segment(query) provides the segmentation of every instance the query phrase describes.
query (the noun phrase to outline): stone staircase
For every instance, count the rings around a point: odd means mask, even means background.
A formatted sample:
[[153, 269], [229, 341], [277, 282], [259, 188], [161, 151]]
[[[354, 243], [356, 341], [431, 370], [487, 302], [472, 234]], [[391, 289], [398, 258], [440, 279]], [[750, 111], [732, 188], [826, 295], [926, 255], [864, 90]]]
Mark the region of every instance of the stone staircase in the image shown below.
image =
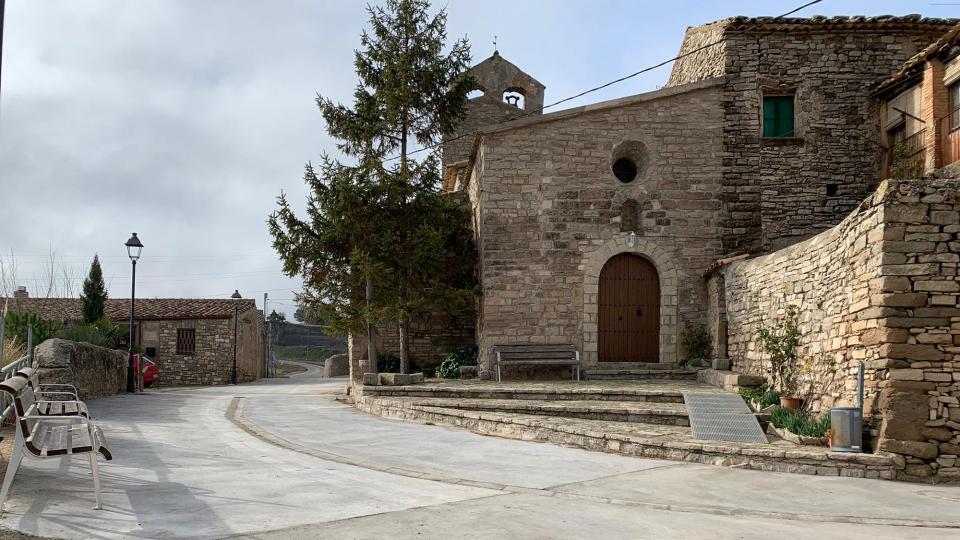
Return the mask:
[[[364, 386], [357, 405], [363, 411], [385, 417], [422, 423], [463, 427], [482, 434], [552, 443], [634, 456], [797, 473], [894, 479], [904, 465], [890, 454], [850, 454], [830, 452], [828, 448], [795, 446], [780, 440], [765, 444], [693, 440], [683, 396], [683, 392], [725, 392], [720, 388], [693, 380], [658, 376], [675, 370], [653, 369], [617, 375], [642, 379], [589, 379], [584, 381], [526, 382], [458, 381], [401, 386]], [[649, 377], [648, 371], [655, 371], [657, 376]]]
[[651, 363], [639, 365], [635, 364], [610, 364], [595, 368], [583, 369], [582, 378], [589, 381], [611, 381], [615, 380], [626, 381], [659, 380], [697, 380], [697, 370], [684, 369], [668, 363]]

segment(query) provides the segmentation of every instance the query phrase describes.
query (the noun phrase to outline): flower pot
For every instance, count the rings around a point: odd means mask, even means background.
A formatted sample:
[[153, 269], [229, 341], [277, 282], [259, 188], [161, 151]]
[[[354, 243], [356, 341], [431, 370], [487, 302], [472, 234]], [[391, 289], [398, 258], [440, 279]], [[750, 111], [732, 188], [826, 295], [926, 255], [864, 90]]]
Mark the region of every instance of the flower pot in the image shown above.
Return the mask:
[[800, 409], [801, 405], [801, 398], [794, 396], [787, 397], [783, 395], [780, 399], [780, 403], [782, 407], [787, 409], [796, 411]]

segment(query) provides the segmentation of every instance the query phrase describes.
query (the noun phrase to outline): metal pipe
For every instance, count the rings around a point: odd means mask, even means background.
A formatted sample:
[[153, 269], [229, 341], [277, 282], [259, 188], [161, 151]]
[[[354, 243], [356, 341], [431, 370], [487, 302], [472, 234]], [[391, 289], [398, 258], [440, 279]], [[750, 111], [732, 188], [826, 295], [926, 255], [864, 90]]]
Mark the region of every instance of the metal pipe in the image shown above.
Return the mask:
[[864, 403], [864, 383], [865, 367], [863, 362], [860, 361], [858, 371], [858, 381], [857, 386], [858, 398], [857, 405], [862, 411]]

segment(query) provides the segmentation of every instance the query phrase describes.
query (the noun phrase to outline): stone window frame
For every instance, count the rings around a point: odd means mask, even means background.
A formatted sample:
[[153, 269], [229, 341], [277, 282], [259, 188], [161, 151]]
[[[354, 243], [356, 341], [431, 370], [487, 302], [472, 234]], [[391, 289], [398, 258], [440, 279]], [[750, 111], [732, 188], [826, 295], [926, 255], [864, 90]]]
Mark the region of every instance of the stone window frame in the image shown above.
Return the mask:
[[[758, 108], [759, 138], [763, 146], [777, 146], [802, 144], [805, 127], [800, 110], [800, 101], [801, 93], [798, 86], [768, 81], [761, 84], [759, 90]], [[793, 97], [794, 124], [792, 137], [767, 137], [763, 135], [764, 127], [764, 97], [784, 97], [786, 96]]]
[[[621, 188], [629, 189], [641, 187], [644, 191], [651, 191], [656, 190], [657, 186], [650, 185], [652, 178], [652, 172], [657, 162], [658, 157], [653, 144], [643, 135], [636, 133], [627, 133], [609, 148], [609, 158], [605, 161], [606, 169], [605, 173], [610, 182]], [[637, 174], [630, 182], [624, 182], [617, 178], [613, 171], [613, 165], [619, 159], [628, 155], [633, 158], [637, 166]]]
[[[584, 256], [583, 266], [584, 280], [582, 303], [583, 320], [581, 330], [581, 346], [583, 357], [583, 367], [590, 368], [608, 365], [612, 366], [617, 363], [600, 363], [598, 357], [599, 276], [602, 268], [612, 257], [624, 253], [634, 254], [644, 258], [653, 264], [660, 277], [660, 328], [659, 363], [677, 364], [678, 358], [677, 350], [678, 322], [678, 283], [676, 258], [665, 248], [652, 239], [637, 238], [633, 247], [629, 247], [629, 234], [622, 233]], [[630, 363], [630, 365], [642, 366], [642, 363]]]

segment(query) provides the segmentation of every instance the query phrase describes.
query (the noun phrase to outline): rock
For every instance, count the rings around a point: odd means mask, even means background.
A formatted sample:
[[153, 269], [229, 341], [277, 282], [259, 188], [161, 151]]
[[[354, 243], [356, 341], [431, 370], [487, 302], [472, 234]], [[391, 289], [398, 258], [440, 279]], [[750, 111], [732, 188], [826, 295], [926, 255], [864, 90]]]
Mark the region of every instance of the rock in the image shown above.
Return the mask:
[[[921, 433], [922, 437], [926, 439], [931, 439], [943, 442], [949, 441], [953, 437], [953, 433], [948, 429], [940, 427], [940, 428], [925, 427]], [[943, 452], [941, 449], [941, 453], [950, 453], [948, 452]]]
[[939, 454], [939, 449], [937, 445], [930, 443], [915, 441], [903, 441], [892, 439], [880, 439], [880, 450], [900, 454], [907, 455], [923, 459], [935, 459]]
[[411, 374], [411, 384], [420, 384], [425, 382], [425, 378], [424, 374], [422, 372], [418, 373]]
[[934, 471], [929, 465], [923, 464], [908, 464], [904, 469], [904, 474], [911, 476], [925, 478], [933, 475]]
[[960, 444], [953, 444], [944, 442], [939, 444], [939, 450], [941, 454], [954, 455], [960, 456]]
[[349, 375], [349, 358], [347, 353], [332, 355], [324, 361], [324, 376], [329, 378]]
[[34, 366], [42, 383], [61, 384], [71, 384], [78, 388], [81, 399], [89, 399], [126, 392], [126, 384], [128, 357], [126, 352], [95, 346], [88, 343], [79, 343], [56, 338], [47, 340], [36, 347], [34, 353]]
[[379, 373], [379, 381], [381, 385], [390, 386], [402, 386], [411, 384], [411, 375], [407, 374], [391, 373]]
[[459, 369], [461, 379], [473, 379], [477, 378], [478, 374], [478, 366], [460, 366]]
[[922, 388], [933, 383], [923, 383], [907, 385], [901, 383], [882, 389], [877, 406], [882, 419], [880, 437], [884, 439], [904, 441], [917, 441], [922, 439], [921, 430], [929, 419], [929, 410], [928, 397]]
[[363, 385], [368, 386], [375, 386], [380, 385], [380, 379], [379, 374], [375, 373], [364, 373], [362, 379]]

